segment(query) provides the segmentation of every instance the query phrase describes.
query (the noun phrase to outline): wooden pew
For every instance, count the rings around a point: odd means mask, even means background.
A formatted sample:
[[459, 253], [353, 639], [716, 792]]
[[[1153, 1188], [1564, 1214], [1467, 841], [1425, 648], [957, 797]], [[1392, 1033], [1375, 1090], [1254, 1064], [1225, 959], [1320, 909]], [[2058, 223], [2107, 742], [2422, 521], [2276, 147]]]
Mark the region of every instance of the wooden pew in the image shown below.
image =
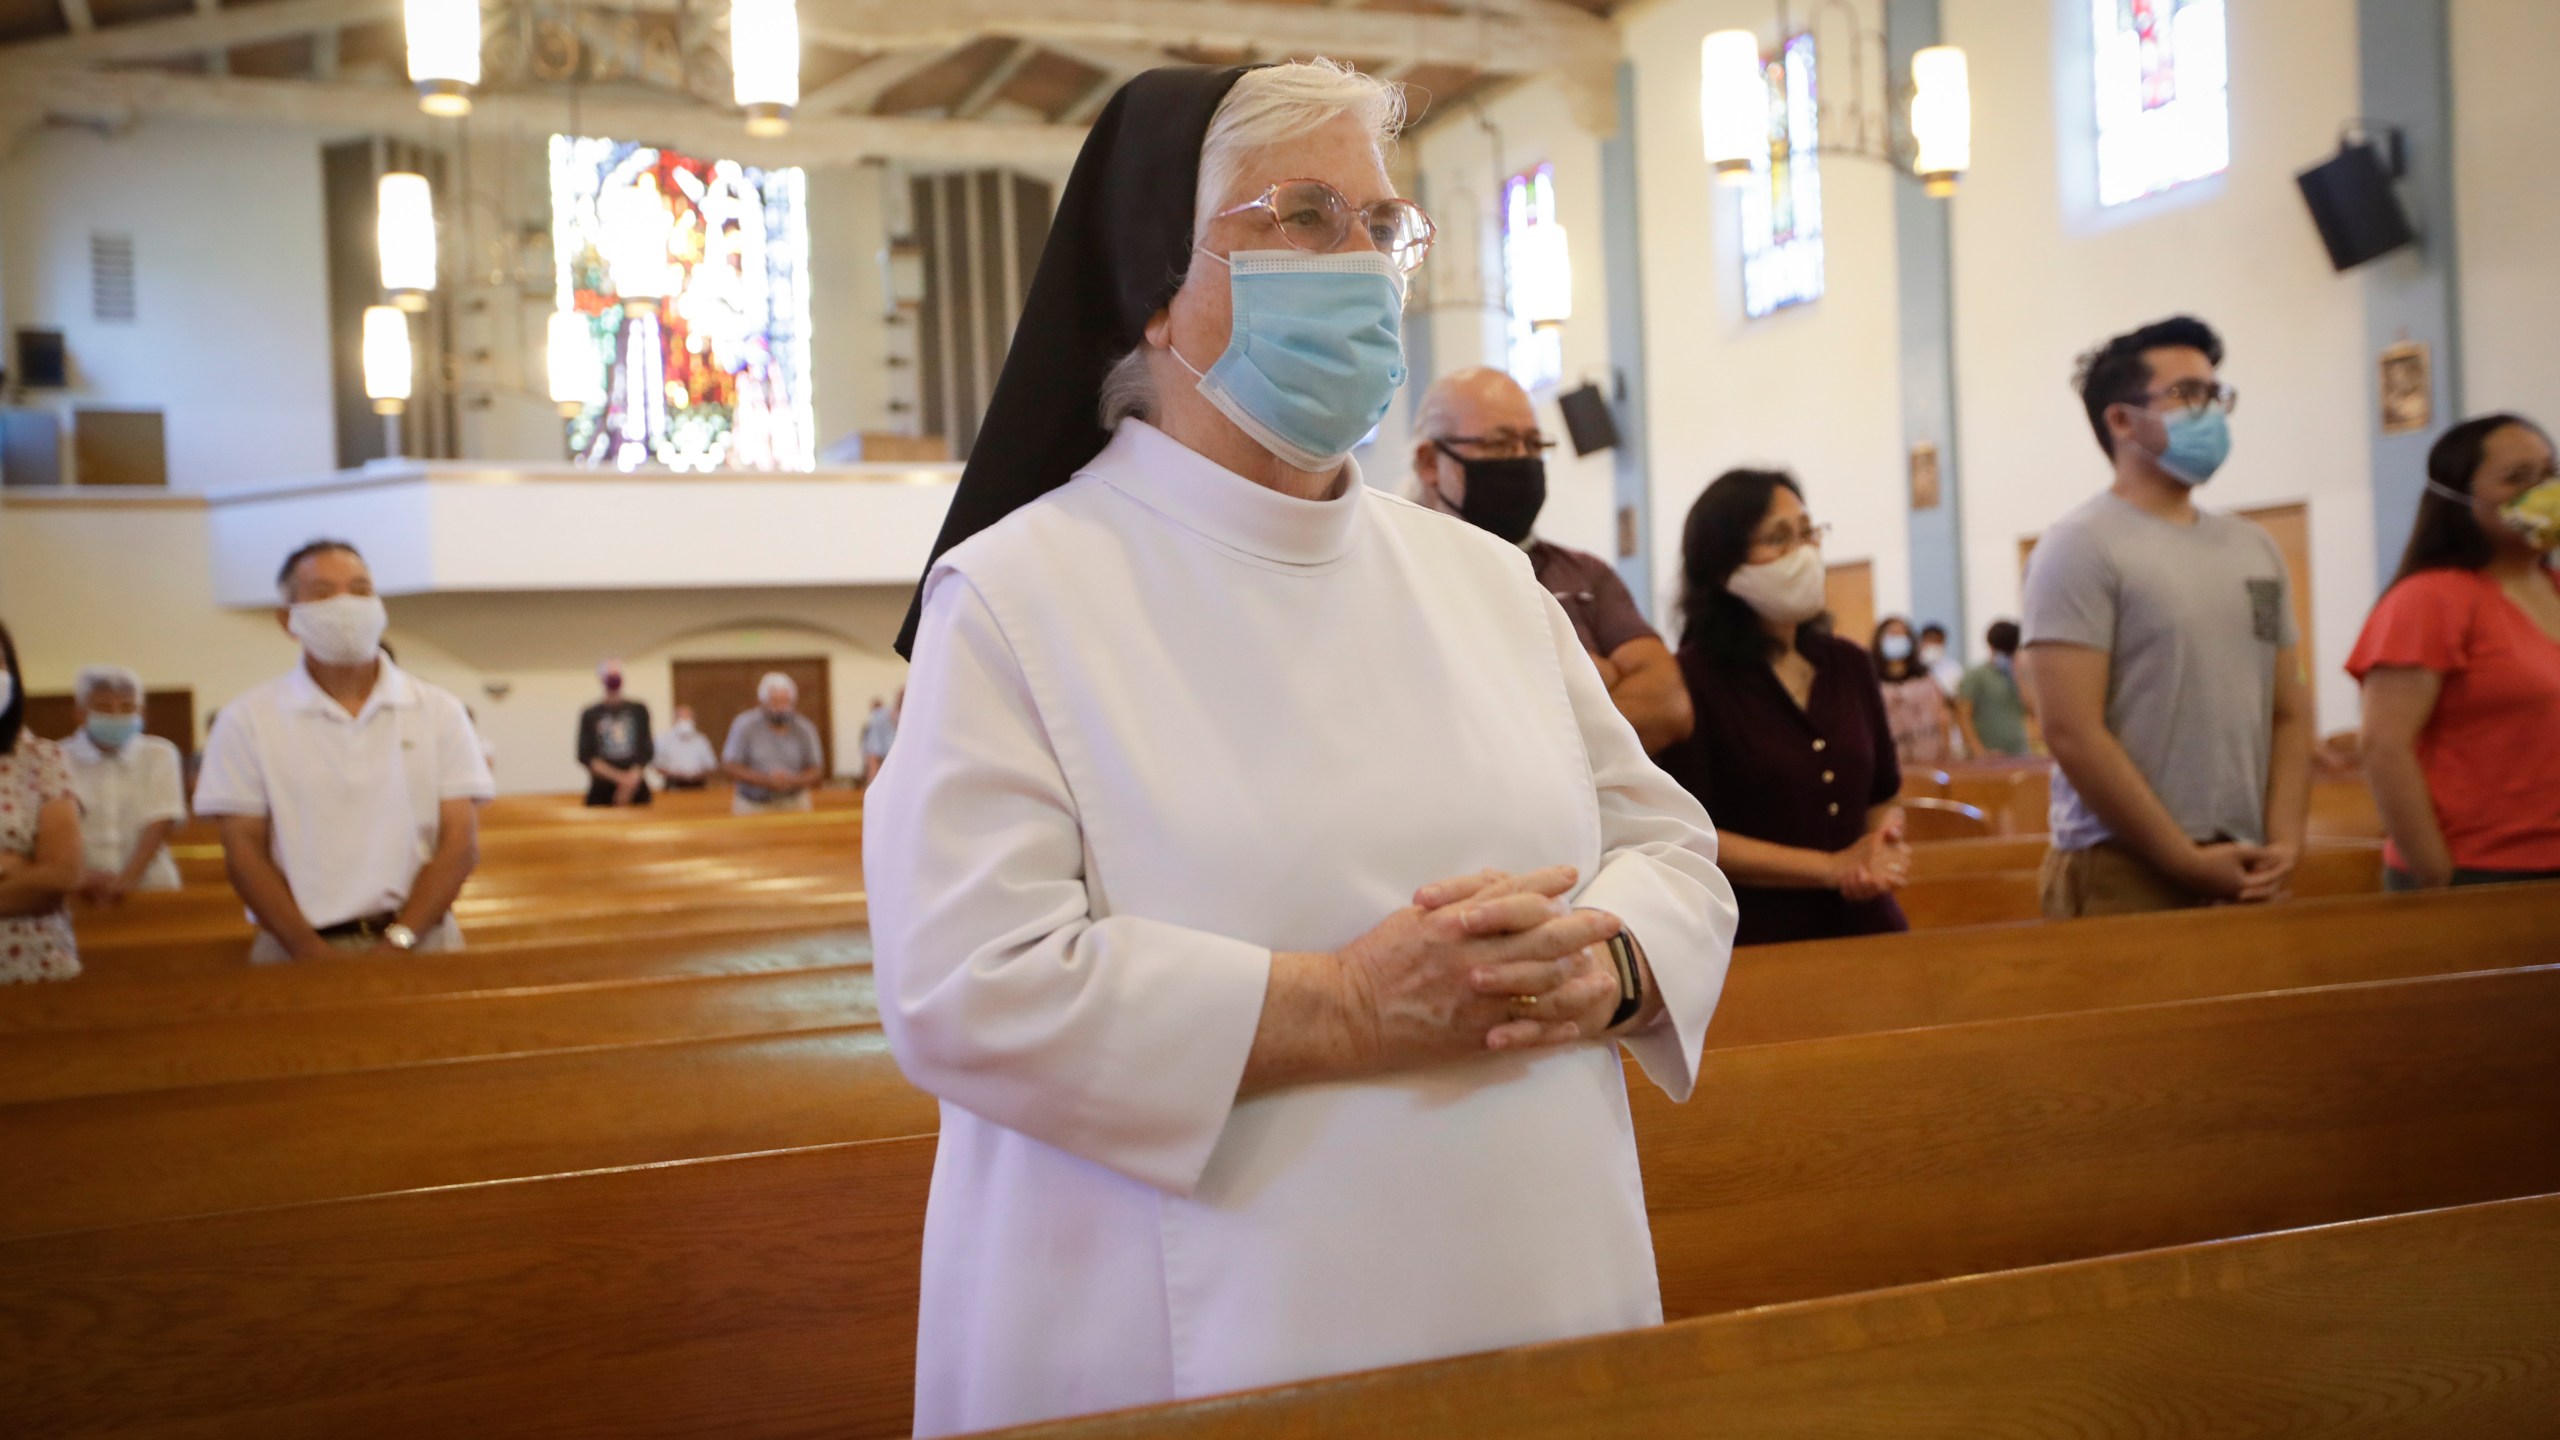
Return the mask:
[[2551, 1434], [2560, 1393], [2560, 1195], [2409, 1214], [1720, 1315], [1649, 1329], [1368, 1372], [1250, 1393], [992, 1433], [1010, 1440], [1401, 1440], [1407, 1437], [1499, 1435], [1514, 1440], [1585, 1440], [1621, 1436], [1804, 1437], [1845, 1440], [1997, 1436], [2052, 1440], [2118, 1435], [2365, 1440], [2460, 1436], [2473, 1440], [2526, 1440]]
[[0, 1045], [0, 1105], [491, 1057], [669, 1041], [774, 1034], [878, 1023], [868, 965], [748, 973], [666, 976], [398, 998], [358, 1004], [93, 1029], [22, 1033]]
[[675, 1042], [0, 1106], [0, 1237], [569, 1171], [923, 1133], [937, 1125], [936, 1104], [900, 1078], [877, 1027], [845, 1027], [796, 1035]]
[[2373, 895], [2075, 921], [2062, 944], [2051, 927], [2035, 922], [1745, 948], [1735, 953], [1706, 1044], [1720, 1048], [2343, 984], [2551, 964], [2554, 917], [2560, 915], [2560, 882], [2404, 895]]
[[[885, 1436], [904, 1433], [920, 1216], [932, 1145], [922, 1137], [115, 1227], [0, 1244], [0, 1369], [30, 1377], [18, 1408], [36, 1427], [77, 1417], [84, 1433], [139, 1436], [176, 1417], [259, 1435], [650, 1434]], [[1719, 1052], [1673, 1134], [1658, 1103], [1638, 1107], [1665, 1294], [1675, 1313], [1728, 1292], [1846, 1293], [1924, 1272], [1958, 1275], [2006, 1260], [2085, 1260], [2178, 1234], [2228, 1236], [2466, 1199], [2523, 1195], [2560, 1165], [2549, 1098], [2560, 1064], [2560, 971], [2538, 970]], [[2540, 1249], [2509, 1244], [2488, 1220], [2468, 1223], [2443, 1247], [2390, 1240], [2301, 1297], [2326, 1316], [2400, 1317], [2440, 1335], [2433, 1313], [2376, 1279], [2372, 1257], [2408, 1256], [2413, 1276], [2507, 1276], [2524, 1302], [2474, 1306], [2506, 1355], [2560, 1312], [2560, 1236], [2546, 1201], [2469, 1212], [2478, 1218], [2531, 1214]], [[2172, 1251], [2164, 1269], [2098, 1270], [2069, 1290], [2101, 1317], [2151, 1302], [2200, 1299], [2301, 1324], [2250, 1288], [2291, 1271], [2270, 1259], [2219, 1269]], [[1770, 1358], [1998, 1329], [2062, 1312], [2051, 1300], [1907, 1311], [1899, 1323], [1812, 1322]], [[2094, 1366], [2134, 1364], [2073, 1331], [2042, 1361], [2044, 1382], [2078, 1387]], [[2507, 1363], [2482, 1371], [2553, 1386], [2560, 1366]], [[1968, 1295], [2010, 1280], [1989, 1275], [1898, 1294]], [[1757, 1148], [1719, 1165], [1716, 1136], [1748, 1134]], [[2196, 1346], [2229, 1348], [2226, 1328], [2189, 1322]], [[2247, 1373], [2294, 1374], [2292, 1367], [2234, 1354]], [[1561, 1386], [1588, 1421], [1589, 1387]]]
[[870, 962], [868, 935], [834, 926], [795, 931], [778, 927], [694, 934], [654, 933], [642, 938], [473, 948], [448, 954], [384, 958], [354, 956], [311, 964], [235, 968], [132, 979], [89, 974], [67, 983], [0, 987], [0, 1046], [19, 1035], [66, 1029], [150, 1024], [190, 1018], [256, 1014], [402, 997], [672, 976], [747, 973]]
[[[2031, 869], [1944, 874], [1912, 880], [1896, 897], [1915, 930], [2035, 919], [2041, 915], [2041, 883], [2039, 870]], [[2295, 896], [2309, 898], [2371, 893], [2381, 889], [2382, 860], [2379, 842], [2367, 840], [2315, 840], [2307, 847], [2292, 884]], [[1920, 866], [1921, 847], [1914, 846], [1916, 871]], [[1991, 845], [1988, 841], [1945, 843]]]

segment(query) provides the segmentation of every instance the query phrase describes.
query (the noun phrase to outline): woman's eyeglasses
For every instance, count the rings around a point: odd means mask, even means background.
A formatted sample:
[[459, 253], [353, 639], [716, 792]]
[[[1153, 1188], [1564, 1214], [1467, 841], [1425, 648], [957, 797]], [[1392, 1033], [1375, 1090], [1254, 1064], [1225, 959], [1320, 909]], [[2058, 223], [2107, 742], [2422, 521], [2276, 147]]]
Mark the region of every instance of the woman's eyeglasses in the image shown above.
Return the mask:
[[1801, 545], [1820, 546], [1833, 528], [1828, 524], [1818, 524], [1808, 520], [1794, 523], [1780, 522], [1755, 534], [1750, 542], [1753, 553], [1768, 552], [1773, 558], [1790, 552]]
[[1354, 233], [1355, 221], [1368, 246], [1388, 256], [1400, 271], [1411, 272], [1426, 258], [1437, 231], [1421, 207], [1400, 197], [1381, 200], [1364, 207], [1354, 206], [1336, 187], [1318, 179], [1280, 181], [1253, 199], [1217, 213], [1215, 220], [1257, 210], [1265, 213], [1292, 248], [1324, 255], [1342, 250]]

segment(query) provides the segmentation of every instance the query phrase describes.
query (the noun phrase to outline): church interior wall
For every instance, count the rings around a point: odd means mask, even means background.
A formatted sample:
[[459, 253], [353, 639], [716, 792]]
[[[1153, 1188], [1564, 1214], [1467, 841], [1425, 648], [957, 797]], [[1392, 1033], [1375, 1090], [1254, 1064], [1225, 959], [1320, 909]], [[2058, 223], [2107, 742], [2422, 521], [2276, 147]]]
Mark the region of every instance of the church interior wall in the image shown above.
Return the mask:
[[2555, 147], [2554, 64], [2560, 61], [2560, 4], [2489, 0], [2452, 0], [2450, 7], [2461, 326], [2466, 407], [2473, 413], [2517, 409], [2551, 425], [2560, 421], [2560, 231], [2560, 147]]
[[1715, 185], [1704, 157], [1698, 107], [1699, 46], [1704, 34], [1728, 27], [1767, 30], [1772, 10], [1766, 0], [1662, 0], [1621, 11], [1626, 53], [1635, 66], [1640, 200], [1657, 617], [1674, 626], [1681, 526], [1695, 498], [1715, 476], [1735, 466], [1784, 466], [1800, 477], [1815, 515], [1834, 526], [1826, 551], [1834, 562], [1871, 561], [1879, 615], [1906, 608], [1910, 593], [1897, 339], [1898, 329], [1891, 172], [1873, 161], [1825, 155], [1820, 167], [1827, 274], [1822, 298], [1757, 320], [1745, 316], [1741, 284], [1740, 217], [1734, 190]]
[[2200, 498], [2220, 510], [2307, 502], [2312, 526], [2317, 654], [2310, 658], [2324, 731], [2357, 724], [2357, 689], [2341, 668], [2374, 598], [2364, 311], [2359, 277], [2333, 273], [2292, 177], [2334, 151], [2339, 125], [2358, 111], [2356, 16], [2353, 0], [2262, 0], [2229, 8], [2232, 158], [2228, 173], [2101, 213], [2086, 162], [2089, 117], [2084, 3], [1944, 0], [1945, 38], [1969, 52], [1973, 84], [1974, 166], [1953, 206], [1956, 383], [1965, 504], [1965, 577], [1971, 610], [1982, 621], [2018, 613], [2020, 543], [2103, 489], [2110, 475], [2071, 387], [2075, 356], [2110, 335], [2171, 313], [2193, 313], [2217, 327], [2230, 349], [2224, 376], [2241, 391], [2232, 460]]

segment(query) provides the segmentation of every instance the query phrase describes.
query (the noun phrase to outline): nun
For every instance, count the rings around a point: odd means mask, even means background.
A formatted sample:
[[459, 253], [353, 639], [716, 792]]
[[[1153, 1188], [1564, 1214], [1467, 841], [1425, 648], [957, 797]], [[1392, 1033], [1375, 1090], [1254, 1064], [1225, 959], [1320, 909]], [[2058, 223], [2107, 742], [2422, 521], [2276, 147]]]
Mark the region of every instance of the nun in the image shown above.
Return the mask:
[[1475, 527], [1367, 487], [1350, 456], [1403, 384], [1402, 301], [1433, 227], [1385, 174], [1402, 100], [1383, 82], [1323, 62], [1241, 69], [1161, 68], [1133, 79], [1099, 116], [1070, 178], [997, 388], [899, 645], [913, 660], [901, 739], [866, 798], [865, 859], [883, 1023], [905, 1074], [942, 1101], [923, 1260], [915, 1418], [919, 1436], [976, 1430], [1658, 1323], [1662, 1314], [1619, 1047], [1676, 1100], [1689, 1095], [1737, 921], [1706, 813], [1649, 760], [1523, 553]]

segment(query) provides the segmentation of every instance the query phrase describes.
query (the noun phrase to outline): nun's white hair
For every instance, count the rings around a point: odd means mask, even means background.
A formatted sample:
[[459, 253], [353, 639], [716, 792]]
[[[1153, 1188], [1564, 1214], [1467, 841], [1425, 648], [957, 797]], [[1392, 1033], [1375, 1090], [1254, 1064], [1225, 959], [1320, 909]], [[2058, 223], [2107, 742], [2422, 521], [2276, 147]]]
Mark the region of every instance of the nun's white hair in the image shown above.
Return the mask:
[[[1404, 88], [1329, 59], [1320, 59], [1253, 68], [1238, 79], [1215, 110], [1201, 147], [1193, 230], [1196, 243], [1219, 211], [1237, 200], [1228, 193], [1248, 160], [1256, 154], [1305, 135], [1346, 114], [1353, 117], [1367, 130], [1382, 161], [1406, 121]], [[1106, 432], [1125, 417], [1152, 418], [1157, 406], [1144, 344], [1124, 355], [1107, 373], [1101, 390], [1100, 419]]]
[[137, 672], [127, 667], [112, 665], [89, 665], [81, 668], [76, 675], [73, 690], [75, 703], [84, 708], [88, 707], [95, 697], [103, 693], [129, 694], [138, 702], [144, 698], [145, 692], [143, 682]]

